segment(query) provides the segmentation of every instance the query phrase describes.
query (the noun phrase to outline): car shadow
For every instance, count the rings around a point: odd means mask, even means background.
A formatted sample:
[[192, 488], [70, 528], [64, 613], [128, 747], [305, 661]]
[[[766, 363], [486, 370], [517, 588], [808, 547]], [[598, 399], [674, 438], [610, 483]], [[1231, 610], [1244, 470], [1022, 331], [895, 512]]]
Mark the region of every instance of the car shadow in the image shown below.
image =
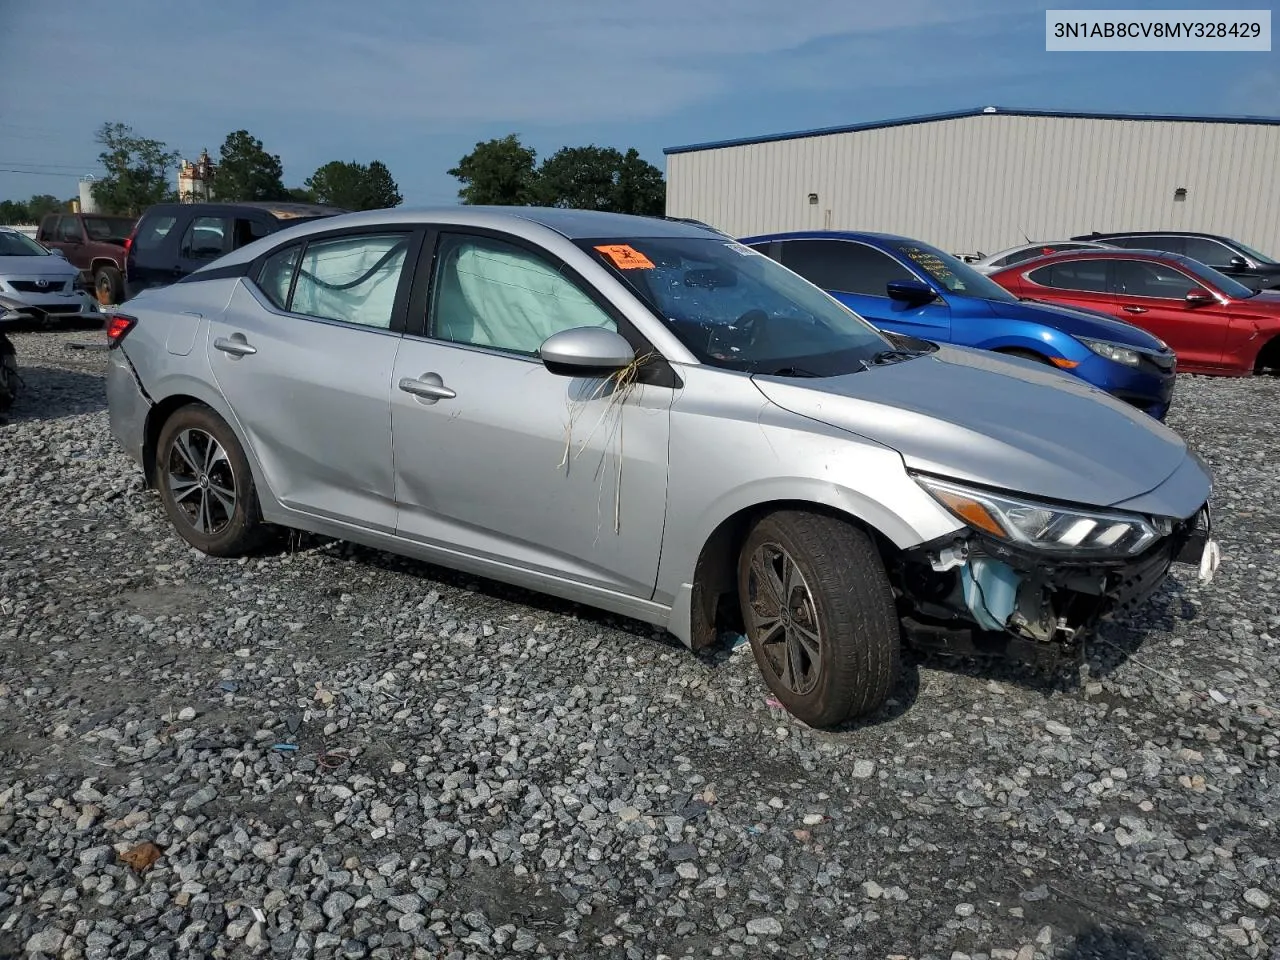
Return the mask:
[[50, 420], [73, 415], [99, 412], [107, 408], [107, 399], [102, 376], [63, 368], [24, 364], [20, 352], [18, 357], [20, 385], [18, 395], [12, 407], [5, 413], [0, 415], [0, 422], [18, 423], [39, 420]]
[[1100, 926], [1093, 926], [1077, 934], [1056, 956], [1061, 960], [1163, 960], [1165, 954], [1140, 932], [1131, 928], [1108, 930]]

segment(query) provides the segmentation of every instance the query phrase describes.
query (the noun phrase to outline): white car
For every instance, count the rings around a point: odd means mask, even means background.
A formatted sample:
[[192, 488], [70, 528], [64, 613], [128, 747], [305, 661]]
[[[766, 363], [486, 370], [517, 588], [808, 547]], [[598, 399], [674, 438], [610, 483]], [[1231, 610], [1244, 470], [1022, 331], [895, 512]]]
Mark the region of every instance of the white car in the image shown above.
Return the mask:
[[43, 319], [91, 315], [98, 313], [97, 303], [85, 293], [76, 289], [78, 270], [59, 253], [52, 252], [34, 240], [11, 228], [0, 227], [0, 295], [19, 302], [31, 308]]
[[1089, 241], [1048, 241], [1036, 243], [1028, 243], [1011, 248], [971, 261], [971, 266], [980, 273], [991, 274], [1016, 264], [1062, 251], [1092, 249], [1111, 249], [1113, 245]]

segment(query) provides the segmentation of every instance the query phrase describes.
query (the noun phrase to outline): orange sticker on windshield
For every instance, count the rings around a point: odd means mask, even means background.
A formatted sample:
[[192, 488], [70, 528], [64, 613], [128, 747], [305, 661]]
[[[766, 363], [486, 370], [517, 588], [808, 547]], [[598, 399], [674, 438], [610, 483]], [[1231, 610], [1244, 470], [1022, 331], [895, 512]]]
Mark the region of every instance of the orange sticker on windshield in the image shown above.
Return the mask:
[[655, 264], [643, 254], [629, 245], [621, 244], [598, 245], [594, 248], [609, 258], [617, 269], [655, 269]]

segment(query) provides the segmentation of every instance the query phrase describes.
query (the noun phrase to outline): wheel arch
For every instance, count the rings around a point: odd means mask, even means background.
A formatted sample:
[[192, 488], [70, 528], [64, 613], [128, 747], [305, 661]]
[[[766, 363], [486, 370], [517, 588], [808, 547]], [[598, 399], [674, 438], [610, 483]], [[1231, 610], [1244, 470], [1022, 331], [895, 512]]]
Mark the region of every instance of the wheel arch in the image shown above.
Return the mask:
[[1260, 373], [1267, 369], [1280, 370], [1280, 333], [1273, 333], [1270, 339], [1263, 344], [1255, 356], [1253, 367], [1253, 373]]
[[[731, 624], [736, 626], [740, 616], [735, 603], [737, 596], [737, 562], [741, 547], [753, 526], [764, 516], [781, 511], [796, 510], [827, 516], [848, 523], [869, 535], [887, 564], [902, 549], [883, 532], [863, 517], [827, 503], [809, 499], [778, 499], [760, 502], [741, 508], [721, 521], [703, 543], [695, 564], [691, 589], [688, 594], [687, 624], [688, 628], [687, 643], [694, 650], [702, 649], [714, 643], [720, 629]], [[677, 603], [673, 619], [683, 619], [686, 614]]]
[[100, 268], [109, 266], [123, 272], [123, 268], [121, 263], [110, 257], [100, 255], [92, 257], [89, 268], [89, 272], [94, 273]]

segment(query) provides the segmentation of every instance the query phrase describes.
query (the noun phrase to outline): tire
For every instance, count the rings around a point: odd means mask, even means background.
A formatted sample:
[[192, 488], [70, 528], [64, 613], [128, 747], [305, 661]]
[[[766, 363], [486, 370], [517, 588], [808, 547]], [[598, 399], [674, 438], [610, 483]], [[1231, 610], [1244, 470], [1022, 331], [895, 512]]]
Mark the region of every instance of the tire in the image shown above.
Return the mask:
[[0, 414], [5, 414], [12, 406], [17, 399], [22, 381], [19, 373], [16, 352], [3, 334], [0, 334]]
[[247, 555], [263, 544], [268, 536], [261, 516], [254, 479], [241, 446], [229, 426], [206, 405], [193, 403], [176, 410], [161, 427], [155, 453], [155, 483], [172, 524], [186, 541], [200, 551], [216, 557], [233, 557]]
[[[888, 697], [898, 678], [901, 645], [900, 626], [884, 565], [871, 538], [861, 530], [839, 519], [798, 511], [780, 511], [762, 518], [750, 532], [738, 557], [739, 600], [746, 632], [759, 668], [770, 690], [793, 715], [814, 728], [828, 728], [879, 709]], [[788, 583], [792, 585], [789, 617], [770, 616], [770, 609], [778, 610], [776, 586], [770, 591], [769, 582]]]
[[117, 267], [110, 265], [104, 265], [95, 269], [93, 277], [96, 296], [100, 305], [119, 305], [123, 296], [123, 278], [121, 272]]

